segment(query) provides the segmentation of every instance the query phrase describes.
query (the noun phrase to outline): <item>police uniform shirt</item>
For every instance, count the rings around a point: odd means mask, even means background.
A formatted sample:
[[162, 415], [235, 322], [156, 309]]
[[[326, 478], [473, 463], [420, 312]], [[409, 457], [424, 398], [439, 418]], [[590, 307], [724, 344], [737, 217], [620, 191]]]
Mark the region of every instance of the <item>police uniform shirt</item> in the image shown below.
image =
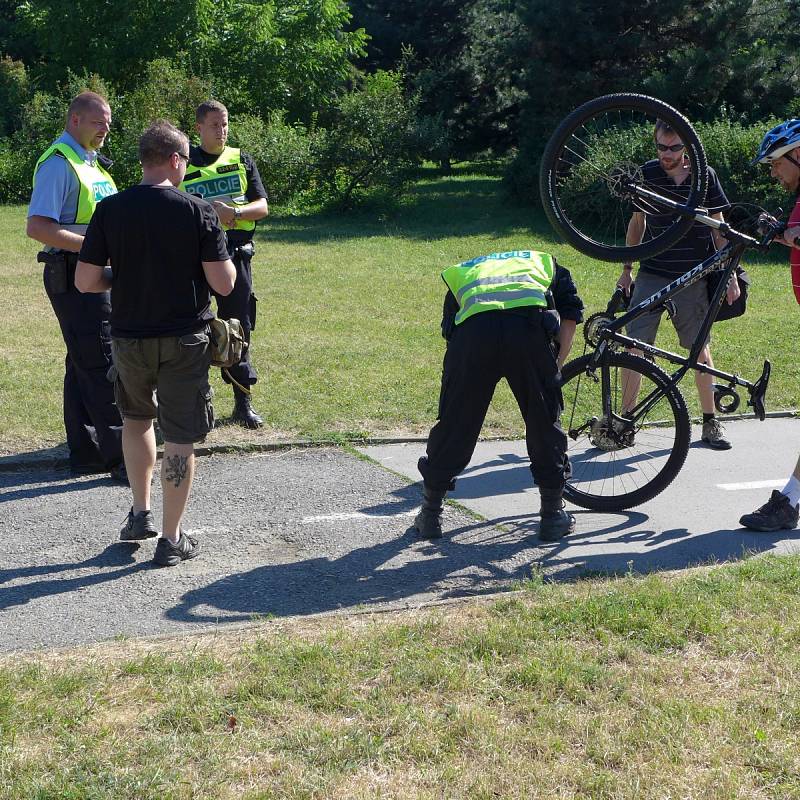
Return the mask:
[[[66, 159], [54, 154], [41, 164], [36, 174], [36, 180], [28, 210], [28, 217], [40, 216], [52, 219], [62, 225], [74, 223], [78, 206], [80, 184], [75, 172]], [[95, 165], [98, 157], [96, 152], [86, 150], [66, 131], [54, 142], [68, 144], [87, 164]]]
[[[240, 151], [241, 161], [245, 169], [247, 184], [245, 196], [249, 203], [259, 199], [268, 199], [268, 195], [262, 181], [257, 167], [252, 157], [245, 153]], [[214, 163], [219, 159], [219, 154], [212, 154], [205, 151], [199, 146], [190, 145], [190, 165], [205, 167]], [[226, 231], [230, 244], [239, 245], [251, 240], [253, 235], [253, 231], [233, 230]]]

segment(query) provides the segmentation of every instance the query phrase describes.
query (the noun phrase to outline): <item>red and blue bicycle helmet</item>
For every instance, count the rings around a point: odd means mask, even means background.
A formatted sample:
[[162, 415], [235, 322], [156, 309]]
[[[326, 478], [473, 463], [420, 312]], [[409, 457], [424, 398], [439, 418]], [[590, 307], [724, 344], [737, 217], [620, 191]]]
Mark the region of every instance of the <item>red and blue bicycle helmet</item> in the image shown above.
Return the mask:
[[764, 163], [768, 164], [784, 155], [788, 152], [800, 146], [800, 119], [795, 118], [786, 121], [769, 130], [764, 137], [756, 157], [750, 164]]

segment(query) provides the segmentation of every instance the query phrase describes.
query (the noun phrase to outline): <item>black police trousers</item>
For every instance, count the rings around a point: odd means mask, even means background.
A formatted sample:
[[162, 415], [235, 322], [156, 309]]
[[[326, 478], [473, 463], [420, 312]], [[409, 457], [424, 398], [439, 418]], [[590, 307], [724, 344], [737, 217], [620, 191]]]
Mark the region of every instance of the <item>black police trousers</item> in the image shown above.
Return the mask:
[[[237, 319], [241, 322], [245, 340], [249, 345], [252, 331], [255, 327], [256, 319], [256, 305], [257, 299], [253, 291], [251, 264], [252, 256], [235, 246], [231, 256], [236, 269], [236, 278], [234, 288], [228, 296], [222, 296], [215, 293], [218, 317], [222, 319]], [[248, 346], [242, 359], [239, 363], [221, 372], [224, 382], [231, 383], [231, 378], [243, 386], [249, 387], [257, 382], [257, 374], [250, 360], [250, 347]]]
[[539, 309], [526, 309], [524, 316], [516, 311], [479, 312], [456, 327], [445, 354], [437, 424], [431, 430], [427, 444], [427, 457], [420, 458], [419, 467], [426, 485], [437, 491], [446, 491], [455, 477], [467, 466], [471, 458], [496, 386], [501, 378], [507, 379], [525, 421], [527, 450], [534, 481], [540, 488], [562, 492], [568, 474], [567, 439], [560, 425], [563, 402], [559, 385], [560, 375], [550, 340], [542, 325], [542, 315]]
[[70, 465], [73, 469], [110, 469], [123, 461], [122, 446], [122, 421], [115, 403], [113, 385], [106, 377], [111, 364], [111, 344], [109, 324], [110, 309], [110, 293], [81, 293], [74, 287], [74, 262], [70, 268], [66, 292], [55, 294], [45, 285], [48, 296], [59, 323], [67, 350], [63, 388], [63, 410]]

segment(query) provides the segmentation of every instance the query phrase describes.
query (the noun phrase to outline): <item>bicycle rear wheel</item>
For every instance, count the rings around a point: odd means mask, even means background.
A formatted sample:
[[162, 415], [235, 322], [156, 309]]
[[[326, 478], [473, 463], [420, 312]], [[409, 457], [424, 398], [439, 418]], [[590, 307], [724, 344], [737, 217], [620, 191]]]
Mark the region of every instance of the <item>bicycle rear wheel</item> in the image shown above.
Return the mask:
[[[693, 210], [703, 205], [707, 188], [707, 163], [703, 146], [689, 121], [668, 104], [649, 96], [634, 94], [613, 94], [597, 98], [580, 106], [562, 121], [547, 143], [540, 168], [540, 196], [549, 221], [568, 243], [584, 254], [603, 260], [619, 262], [650, 258], [672, 246], [684, 236], [693, 223], [692, 218], [677, 215], [653, 238], [632, 247], [625, 244], [628, 223], [634, 210], [650, 215], [668, 213], [668, 208], [644, 192], [651, 192]], [[686, 184], [679, 192], [657, 187], [643, 177], [641, 166], [656, 156], [653, 134], [658, 119], [668, 124], [683, 142], [690, 169]]]
[[[575, 505], [598, 511], [617, 511], [639, 505], [655, 497], [671, 483], [682, 467], [688, 454], [691, 424], [685, 400], [677, 386], [670, 385], [669, 376], [652, 362], [629, 353], [608, 353], [593, 375], [585, 373], [592, 355], [585, 355], [566, 364], [562, 370], [562, 389], [565, 407], [561, 423], [567, 435], [571, 472], [563, 496]], [[632, 376], [641, 379], [641, 388], [635, 398], [626, 398], [626, 409], [632, 408], [629, 422], [623, 412], [623, 393]], [[607, 387], [611, 425], [603, 403], [604, 387]]]

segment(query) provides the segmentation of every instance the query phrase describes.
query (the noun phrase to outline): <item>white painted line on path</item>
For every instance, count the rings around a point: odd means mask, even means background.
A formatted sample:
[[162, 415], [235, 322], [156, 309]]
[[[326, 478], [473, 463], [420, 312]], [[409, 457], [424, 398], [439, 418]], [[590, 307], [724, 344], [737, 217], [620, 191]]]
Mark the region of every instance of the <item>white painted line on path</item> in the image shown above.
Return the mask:
[[786, 483], [786, 479], [780, 480], [771, 480], [717, 484], [718, 487], [724, 490], [730, 491], [771, 488], [783, 488]]
[[409, 511], [386, 515], [376, 514], [370, 514], [362, 512], [342, 513], [325, 515], [309, 516], [301, 518], [301, 524], [311, 524], [316, 522], [331, 521], [344, 521], [356, 519], [373, 520], [391, 519], [415, 516], [419, 512], [419, 507]]

